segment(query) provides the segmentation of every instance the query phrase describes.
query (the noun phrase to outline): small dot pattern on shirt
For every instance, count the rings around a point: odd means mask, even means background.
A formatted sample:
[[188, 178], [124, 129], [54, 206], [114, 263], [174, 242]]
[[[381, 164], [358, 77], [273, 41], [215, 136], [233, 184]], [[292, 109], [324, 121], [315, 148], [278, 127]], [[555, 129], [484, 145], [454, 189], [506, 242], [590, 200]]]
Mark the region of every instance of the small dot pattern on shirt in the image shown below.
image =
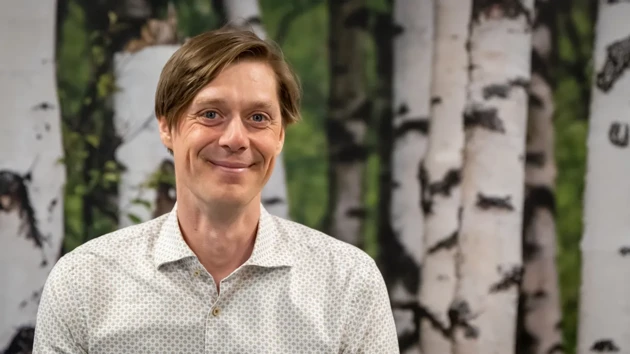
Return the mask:
[[147, 222], [122, 229], [87, 242], [60, 259], [49, 276], [40, 302], [35, 333], [34, 353], [322, 353], [367, 353], [382, 354], [399, 353], [397, 338], [387, 292], [383, 279], [373, 260], [361, 250], [308, 227], [271, 215], [261, 206], [261, 216], [253, 252], [249, 260], [222, 281], [219, 293], [213, 279], [184, 241], [178, 225], [175, 206], [172, 212]]

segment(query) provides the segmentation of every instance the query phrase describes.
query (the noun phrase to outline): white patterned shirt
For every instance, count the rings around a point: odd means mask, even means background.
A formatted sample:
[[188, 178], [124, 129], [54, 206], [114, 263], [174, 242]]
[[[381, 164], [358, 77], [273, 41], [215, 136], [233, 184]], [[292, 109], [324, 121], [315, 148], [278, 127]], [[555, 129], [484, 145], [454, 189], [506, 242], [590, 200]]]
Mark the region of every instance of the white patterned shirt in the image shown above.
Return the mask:
[[176, 216], [176, 207], [170, 213], [144, 223], [124, 228], [85, 243], [60, 259], [47, 279], [38, 310], [33, 354], [61, 353], [131, 353], [135, 354], [150, 353], [284, 353], [360, 353], [391, 354], [399, 352], [396, 332], [387, 291], [381, 274], [372, 258], [359, 249], [310, 228], [269, 214], [261, 204], [261, 216], [252, 255], [243, 265], [220, 282], [220, 295], [212, 278], [183, 239]]

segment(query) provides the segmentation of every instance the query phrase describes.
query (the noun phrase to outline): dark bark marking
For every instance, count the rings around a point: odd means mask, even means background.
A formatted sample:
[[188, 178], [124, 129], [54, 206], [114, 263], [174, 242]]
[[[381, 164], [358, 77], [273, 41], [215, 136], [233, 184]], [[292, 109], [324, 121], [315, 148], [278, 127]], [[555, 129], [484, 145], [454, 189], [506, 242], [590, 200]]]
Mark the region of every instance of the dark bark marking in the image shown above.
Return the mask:
[[626, 256], [630, 254], [630, 247], [628, 246], [624, 246], [620, 248], [619, 251], [622, 256]]
[[541, 289], [538, 290], [532, 294], [533, 298], [536, 299], [541, 299], [546, 298], [548, 294], [547, 293], [545, 290]]
[[176, 196], [175, 185], [172, 183], [168, 183], [172, 180], [166, 176], [174, 176], [174, 171], [175, 169], [174, 164], [171, 160], [163, 159], [159, 167], [159, 172], [160, 176], [165, 178], [160, 178], [155, 189], [156, 193], [155, 206], [153, 217], [158, 217], [172, 210], [176, 201]]
[[431, 101], [431, 105], [435, 105], [443, 103], [442, 102], [442, 98], [440, 97], [432, 97]]
[[611, 143], [616, 146], [621, 147], [627, 147], [630, 139], [630, 129], [628, 123], [617, 122], [613, 122], [609, 129], [608, 136]]
[[507, 18], [514, 19], [522, 15], [526, 18], [528, 25], [531, 26], [533, 22], [531, 13], [527, 10], [520, 0], [474, 0], [473, 2], [472, 17], [474, 21], [479, 21], [482, 14], [489, 18], [494, 18], [498, 19], [503, 18]]
[[420, 205], [425, 215], [431, 215], [433, 212], [432, 208], [433, 202], [433, 197], [429, 188], [429, 180], [428, 173], [424, 165], [424, 161], [421, 161], [419, 165], [418, 174], [418, 179], [420, 183]]
[[346, 215], [351, 218], [358, 218], [363, 219], [367, 216], [367, 212], [365, 208], [363, 207], [353, 207], [355, 208], [350, 208], [346, 210]]
[[556, 343], [548, 349], [547, 354], [561, 354], [565, 352], [564, 345], [563, 347], [562, 343]]
[[409, 107], [404, 103], [401, 103], [396, 112], [396, 115], [406, 115], [409, 111]]
[[396, 139], [401, 137], [407, 134], [407, 133], [415, 131], [425, 135], [428, 134], [429, 128], [429, 119], [425, 117], [420, 117], [415, 119], [406, 121], [404, 122], [394, 129], [394, 138]]
[[524, 261], [530, 261], [538, 256], [541, 250], [541, 247], [537, 240], [528, 237], [528, 230], [532, 225], [532, 221], [534, 214], [537, 209], [548, 209], [555, 217], [556, 213], [555, 197], [553, 191], [547, 186], [541, 185], [539, 186], [528, 186], [525, 197], [523, 212], [523, 233], [522, 237], [523, 255]]
[[526, 155], [525, 160], [526, 164], [537, 167], [543, 167], [546, 161], [546, 157], [545, 152], [527, 152]]
[[21, 354], [32, 353], [33, 349], [34, 335], [34, 328], [29, 326], [24, 326], [19, 328], [18, 328], [16, 333], [15, 333], [8, 346], [3, 352], [5, 354]]
[[371, 11], [366, 7], [360, 7], [353, 11], [352, 13], [348, 14], [343, 23], [344, 27], [348, 29], [353, 28], [363, 29], [367, 29], [368, 27]]
[[36, 140], [41, 140], [42, 139], [42, 135], [39, 133], [37, 133], [36, 136]]
[[483, 88], [483, 95], [484, 99], [489, 99], [493, 97], [503, 98], [507, 98], [514, 87], [521, 87], [526, 88], [529, 84], [528, 80], [521, 78], [515, 78], [517, 79], [511, 80], [507, 83], [499, 84], [492, 84], [488, 85]]
[[460, 327], [464, 329], [464, 336], [467, 338], [474, 339], [479, 337], [479, 329], [469, 324], [468, 321], [472, 316], [468, 302], [464, 301], [457, 301], [450, 306], [448, 313], [452, 328]]
[[619, 352], [620, 348], [616, 345], [612, 339], [602, 339], [593, 343], [592, 347], [590, 349], [591, 351], [598, 352]]
[[424, 306], [421, 305], [419, 306], [421, 319], [426, 319], [430, 323], [431, 327], [440, 332], [443, 337], [447, 338], [451, 337], [452, 332], [452, 327], [448, 324], [444, 324], [432, 313]]
[[48, 209], [49, 212], [52, 212], [54, 208], [55, 208], [58, 203], [58, 199], [57, 198], [53, 198], [49, 204]]
[[450, 249], [456, 246], [457, 245], [458, 237], [458, 232], [457, 230], [452, 233], [446, 238], [440, 241], [428, 250], [428, 254], [432, 254], [442, 249]]
[[333, 162], [344, 163], [349, 163], [365, 161], [368, 153], [366, 147], [358, 144], [354, 142], [354, 136], [346, 127], [345, 123], [336, 120], [328, 119], [326, 123], [327, 132], [329, 140], [331, 143], [331, 159]]
[[466, 129], [472, 128], [477, 126], [493, 131], [501, 133], [506, 133], [504, 125], [502, 121], [498, 116], [498, 112], [496, 108], [477, 108], [464, 114], [464, 125]]
[[517, 287], [520, 285], [524, 271], [524, 268], [521, 266], [513, 266], [508, 272], [503, 274], [502, 278], [496, 283], [492, 285], [489, 289], [490, 293], [494, 293], [507, 290], [513, 286]]
[[526, 314], [530, 311], [527, 307], [530, 301], [528, 293], [522, 292], [518, 298], [517, 313], [516, 344], [516, 354], [526, 354], [535, 353], [540, 342], [538, 338], [531, 333], [525, 325], [525, 320]]
[[496, 197], [486, 196], [478, 192], [477, 197], [477, 201], [476, 205], [483, 210], [487, 210], [491, 208], [503, 209], [511, 211], [515, 210], [511, 201], [511, 196], [501, 197]]
[[[417, 294], [421, 281], [421, 276], [420, 267], [415, 260], [403, 246], [400, 242], [399, 235], [395, 234], [388, 224], [387, 230], [379, 234], [380, 258], [383, 263], [382, 268], [383, 276], [389, 290], [395, 284], [400, 282], [407, 291], [412, 294]], [[389, 234], [389, 238], [384, 236]]]
[[54, 109], [55, 107], [54, 105], [48, 102], [42, 102], [33, 107], [33, 110], [47, 110]]
[[367, 124], [371, 115], [372, 109], [372, 101], [366, 99], [363, 103], [358, 106], [350, 115], [350, 120], [355, 121], [359, 121], [364, 122]]
[[267, 206], [268, 206], [285, 203], [283, 202], [285, 201], [281, 198], [277, 197], [272, 197], [274, 198], [269, 198], [262, 200], [262, 203]]
[[423, 210], [426, 215], [432, 214], [432, 209], [433, 199], [436, 194], [440, 194], [444, 196], [450, 196], [452, 188], [460, 184], [461, 182], [461, 171], [458, 169], [449, 169], [441, 180], [431, 183], [429, 181], [428, 173], [422, 162], [419, 169], [418, 176], [421, 187], [421, 205]]
[[392, 309], [405, 310], [413, 312], [413, 319], [414, 327], [413, 331], [409, 331], [400, 335], [398, 339], [399, 343], [399, 348], [403, 351], [408, 349], [418, 342], [418, 339], [420, 335], [420, 321], [422, 317], [424, 317], [425, 310], [417, 303], [404, 303], [392, 302]]
[[[10, 213], [15, 211], [22, 222], [20, 229], [20, 233], [25, 233], [27, 239], [33, 241], [35, 247], [41, 249], [43, 254], [43, 242], [47, 241], [45, 237], [38, 228], [37, 222], [26, 184], [26, 182], [31, 180], [31, 176], [30, 172], [23, 176], [8, 170], [0, 170], [0, 212]], [[48, 265], [44, 254], [41, 266]]]
[[630, 63], [630, 36], [628, 36], [612, 43], [606, 46], [606, 51], [607, 57], [601, 70], [597, 73], [596, 80], [596, 86], [604, 92], [608, 92], [614, 85], [622, 75], [623, 73], [628, 67]]
[[444, 196], [450, 196], [452, 189], [457, 186], [461, 183], [461, 173], [460, 169], [451, 169], [447, 171], [442, 180], [434, 182], [429, 184], [428, 188], [431, 194], [431, 195], [440, 194]]
[[337, 65], [333, 65], [331, 69], [332, 74], [338, 76], [345, 75], [349, 73], [349, 68], [347, 65], [339, 64], [335, 64]]
[[49, 123], [45, 123], [45, 131], [49, 132], [50, 130], [50, 125]]
[[543, 101], [537, 94], [533, 93], [530, 92], [529, 96], [528, 97], [528, 104], [530, 107], [531, 108], [542, 108], [544, 105]]
[[246, 19], [245, 24], [248, 26], [262, 26], [262, 21], [260, 17], [261, 16], [256, 15]]
[[551, 84], [552, 80], [549, 64], [548, 65], [549, 60], [542, 57], [540, 53], [534, 48], [531, 53], [531, 71], [539, 75], [543, 78], [546, 83]]

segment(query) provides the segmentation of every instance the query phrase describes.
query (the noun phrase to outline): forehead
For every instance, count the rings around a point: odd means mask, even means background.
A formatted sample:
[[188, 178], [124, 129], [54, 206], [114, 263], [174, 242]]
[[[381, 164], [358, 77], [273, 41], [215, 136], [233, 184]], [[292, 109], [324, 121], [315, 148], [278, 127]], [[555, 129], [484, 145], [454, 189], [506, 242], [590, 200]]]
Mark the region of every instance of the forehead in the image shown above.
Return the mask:
[[275, 73], [272, 67], [268, 64], [264, 62], [250, 60], [246, 60], [231, 64], [225, 67], [210, 83], [200, 90], [193, 101], [193, 104], [214, 99], [218, 99], [225, 100], [229, 102], [238, 102], [242, 103], [253, 102], [265, 102], [271, 105], [278, 106], [277, 81]]

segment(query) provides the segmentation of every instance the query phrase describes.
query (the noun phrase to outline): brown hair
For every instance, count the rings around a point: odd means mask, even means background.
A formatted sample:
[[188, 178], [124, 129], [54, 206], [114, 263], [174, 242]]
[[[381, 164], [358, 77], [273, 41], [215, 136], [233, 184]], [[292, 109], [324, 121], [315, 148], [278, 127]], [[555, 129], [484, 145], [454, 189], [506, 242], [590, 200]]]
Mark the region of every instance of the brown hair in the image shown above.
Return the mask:
[[157, 87], [155, 98], [155, 111], [156, 117], [165, 117], [170, 129], [176, 126], [184, 111], [190, 104], [199, 91], [211, 82], [225, 67], [238, 60], [247, 59], [259, 60], [268, 63], [273, 69], [277, 78], [278, 96], [283, 125], [285, 126], [300, 120], [300, 86], [297, 75], [293, 71], [285, 60], [279, 47], [270, 41], [262, 40], [251, 31], [225, 27], [220, 29], [206, 32], [191, 38], [175, 52], [165, 65], [161, 73]]

